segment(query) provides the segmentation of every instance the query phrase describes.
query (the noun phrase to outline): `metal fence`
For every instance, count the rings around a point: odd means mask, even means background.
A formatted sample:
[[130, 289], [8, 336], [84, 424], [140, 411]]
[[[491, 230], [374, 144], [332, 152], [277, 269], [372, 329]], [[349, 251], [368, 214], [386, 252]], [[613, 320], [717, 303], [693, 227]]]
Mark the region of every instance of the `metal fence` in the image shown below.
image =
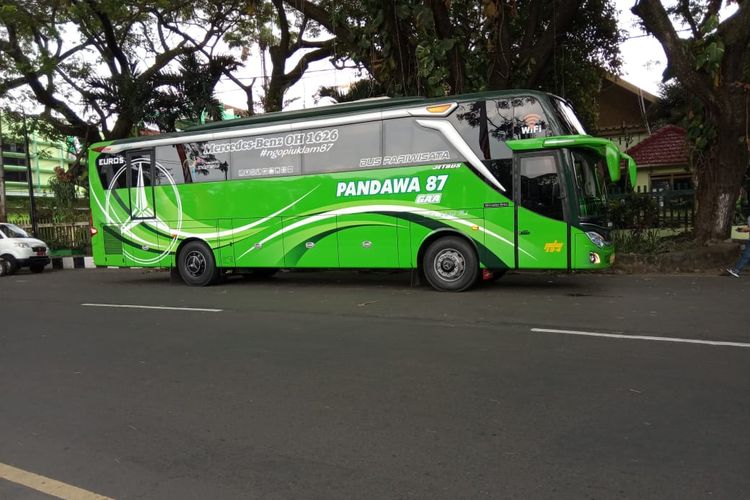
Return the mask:
[[[37, 219], [37, 232], [36, 237], [42, 240], [53, 249], [64, 249], [83, 250], [90, 246], [90, 238], [89, 221], [60, 222], [53, 219]], [[27, 218], [16, 219], [12, 222], [31, 234], [32, 230], [31, 220]]]
[[642, 192], [620, 193], [611, 195], [610, 214], [616, 227], [623, 229], [650, 228], [683, 228], [688, 231], [693, 226], [695, 214], [694, 191], [690, 190], [666, 190], [651, 192]]

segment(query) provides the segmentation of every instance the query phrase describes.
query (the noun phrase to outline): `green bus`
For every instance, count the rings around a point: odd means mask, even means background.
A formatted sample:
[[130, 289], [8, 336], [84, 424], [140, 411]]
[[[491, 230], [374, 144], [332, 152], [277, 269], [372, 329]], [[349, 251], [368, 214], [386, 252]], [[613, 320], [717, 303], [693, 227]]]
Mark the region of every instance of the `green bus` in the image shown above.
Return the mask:
[[186, 285], [211, 285], [227, 272], [268, 275], [281, 268], [360, 269], [413, 269], [439, 291], [463, 291], [483, 277], [499, 276], [509, 269], [602, 269], [615, 260], [608, 233], [606, 186], [620, 178], [622, 165], [633, 180], [636, 164], [610, 141], [587, 135], [568, 102], [553, 95], [537, 91], [513, 90], [432, 99], [420, 98], [374, 99], [307, 110], [275, 113], [194, 127], [183, 132], [104, 142], [92, 145], [89, 156], [93, 254], [97, 266], [156, 267], [175, 269]]

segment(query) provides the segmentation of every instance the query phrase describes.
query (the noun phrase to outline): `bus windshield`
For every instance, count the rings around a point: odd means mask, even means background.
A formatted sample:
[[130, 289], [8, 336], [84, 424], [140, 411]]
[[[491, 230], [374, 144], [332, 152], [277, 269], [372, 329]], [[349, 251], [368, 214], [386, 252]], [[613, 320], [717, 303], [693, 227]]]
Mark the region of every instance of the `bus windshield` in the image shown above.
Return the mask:
[[602, 225], [606, 225], [607, 219], [607, 198], [606, 187], [607, 181], [606, 168], [603, 158], [590, 151], [571, 150], [571, 154], [575, 176], [575, 186], [579, 210], [580, 221]]
[[554, 100], [561, 119], [562, 119], [563, 123], [568, 129], [567, 133], [571, 135], [587, 135], [585, 129], [572, 108], [567, 102], [557, 98], [554, 99]]

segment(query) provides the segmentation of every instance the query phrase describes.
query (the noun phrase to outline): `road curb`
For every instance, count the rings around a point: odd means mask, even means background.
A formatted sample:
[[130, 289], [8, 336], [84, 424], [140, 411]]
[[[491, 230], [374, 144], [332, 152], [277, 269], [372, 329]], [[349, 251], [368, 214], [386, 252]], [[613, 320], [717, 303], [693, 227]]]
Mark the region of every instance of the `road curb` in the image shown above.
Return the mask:
[[90, 269], [96, 267], [93, 260], [93, 257], [87, 256], [71, 256], [69, 257], [51, 257], [51, 262], [46, 267], [46, 269], [53, 269], [57, 270], [68, 269]]

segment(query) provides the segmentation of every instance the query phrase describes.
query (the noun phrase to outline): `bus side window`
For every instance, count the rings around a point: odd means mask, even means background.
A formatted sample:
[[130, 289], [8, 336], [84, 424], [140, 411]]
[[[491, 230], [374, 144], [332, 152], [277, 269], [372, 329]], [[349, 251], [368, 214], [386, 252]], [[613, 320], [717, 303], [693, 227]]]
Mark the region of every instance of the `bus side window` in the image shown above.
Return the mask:
[[155, 148], [156, 168], [156, 185], [181, 184], [185, 182], [185, 178], [183, 168], [183, 162], [180, 158], [179, 150], [184, 147], [181, 145], [174, 145], [160, 146]]
[[210, 147], [216, 143], [207, 142], [190, 142], [182, 145], [185, 149], [186, 159], [183, 163], [183, 170], [185, 178], [191, 177], [192, 182], [206, 182], [223, 181], [229, 179], [230, 161], [230, 153], [226, 152], [216, 153], [210, 152]]
[[432, 164], [453, 161], [463, 161], [461, 156], [441, 132], [423, 127], [414, 118], [397, 118], [384, 120], [384, 138], [383, 167], [405, 166], [419, 164]]
[[513, 166], [513, 160], [510, 158], [506, 159], [484, 161], [485, 164], [493, 175], [506, 190], [502, 194], [511, 200], [514, 199]]
[[104, 189], [118, 189], [127, 187], [127, 176], [123, 174], [116, 176], [119, 171], [125, 166], [125, 158], [124, 154], [110, 154], [102, 153], [97, 159], [97, 167], [99, 172], [100, 180]]
[[378, 121], [343, 125], [331, 128], [309, 129], [299, 132], [306, 142], [302, 167], [304, 174], [359, 170], [361, 168], [377, 168], [381, 166], [382, 122]]
[[459, 103], [457, 108], [449, 115], [448, 119], [459, 133], [463, 139], [480, 159], [490, 159], [485, 107], [485, 101], [477, 101], [469, 103]]
[[[232, 147], [230, 173], [229, 177], [234, 180], [290, 176], [299, 175], [301, 170], [301, 147], [299, 141], [301, 134], [296, 133], [288, 134], [272, 134], [244, 137], [237, 139], [229, 139]], [[225, 141], [224, 145], [228, 145]]]

